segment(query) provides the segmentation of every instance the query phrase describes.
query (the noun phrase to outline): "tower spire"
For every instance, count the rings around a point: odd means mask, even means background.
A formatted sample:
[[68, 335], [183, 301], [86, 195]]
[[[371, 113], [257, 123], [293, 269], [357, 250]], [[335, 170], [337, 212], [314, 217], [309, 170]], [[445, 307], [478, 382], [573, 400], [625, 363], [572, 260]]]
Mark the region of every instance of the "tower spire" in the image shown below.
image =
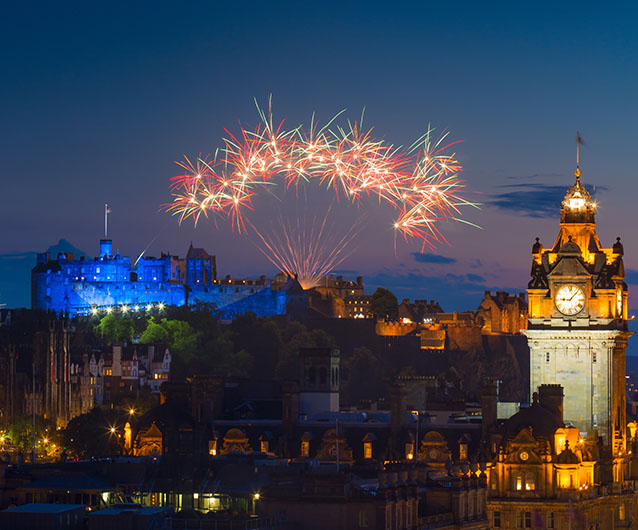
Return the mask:
[[579, 149], [582, 144], [583, 146], [583, 141], [581, 136], [579, 132], [577, 130], [576, 144], [577, 142], [576, 163], [576, 169], [574, 172], [575, 177], [576, 175], [576, 180], [578, 184], [580, 181], [581, 172], [579, 168]]

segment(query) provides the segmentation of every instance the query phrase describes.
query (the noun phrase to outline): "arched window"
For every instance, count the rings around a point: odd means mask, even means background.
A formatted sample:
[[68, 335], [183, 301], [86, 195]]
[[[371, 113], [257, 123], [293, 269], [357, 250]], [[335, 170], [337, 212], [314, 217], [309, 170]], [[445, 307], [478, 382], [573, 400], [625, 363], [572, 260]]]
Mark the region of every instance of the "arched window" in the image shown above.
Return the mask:
[[518, 473], [515, 477], [515, 481], [514, 485], [515, 489], [519, 491], [523, 489], [523, 477], [521, 473]]
[[525, 477], [525, 490], [530, 491], [535, 490], [535, 474], [531, 472], [528, 472]]

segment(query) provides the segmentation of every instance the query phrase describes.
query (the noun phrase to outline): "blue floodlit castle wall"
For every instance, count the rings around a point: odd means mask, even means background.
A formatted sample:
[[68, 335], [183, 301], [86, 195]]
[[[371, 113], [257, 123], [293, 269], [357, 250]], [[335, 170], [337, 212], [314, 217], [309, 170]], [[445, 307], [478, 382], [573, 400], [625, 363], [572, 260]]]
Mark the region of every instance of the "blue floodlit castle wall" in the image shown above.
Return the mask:
[[36, 266], [32, 270], [32, 308], [67, 313], [71, 316], [86, 315], [96, 311], [115, 310], [133, 311], [165, 305], [193, 305], [200, 302], [215, 304], [221, 318], [230, 318], [251, 311], [260, 316], [266, 316], [286, 313], [286, 291], [271, 289], [270, 283], [263, 277], [256, 279], [217, 279], [216, 259], [203, 249], [190, 246], [186, 258], [163, 254], [159, 257], [143, 257], [133, 267], [128, 257], [112, 253], [112, 240], [103, 238], [100, 242], [100, 256], [93, 259], [74, 259], [73, 254], [60, 254], [54, 259], [46, 253], [38, 255]]

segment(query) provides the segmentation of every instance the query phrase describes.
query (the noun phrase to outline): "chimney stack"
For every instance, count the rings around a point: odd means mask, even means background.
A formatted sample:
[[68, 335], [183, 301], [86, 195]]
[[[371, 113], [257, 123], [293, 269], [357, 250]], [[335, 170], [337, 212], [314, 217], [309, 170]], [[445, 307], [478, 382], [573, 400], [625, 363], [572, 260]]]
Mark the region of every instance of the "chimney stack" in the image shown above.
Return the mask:
[[543, 407], [552, 412], [560, 418], [561, 422], [563, 421], [563, 399], [564, 395], [563, 388], [560, 384], [544, 384], [539, 386], [539, 404]]

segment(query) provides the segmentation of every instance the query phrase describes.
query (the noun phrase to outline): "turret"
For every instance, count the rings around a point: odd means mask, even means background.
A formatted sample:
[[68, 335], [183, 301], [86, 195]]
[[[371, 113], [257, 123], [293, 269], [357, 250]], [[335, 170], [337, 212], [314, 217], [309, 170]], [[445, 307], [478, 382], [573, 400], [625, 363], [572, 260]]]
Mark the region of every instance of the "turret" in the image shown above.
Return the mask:
[[112, 256], [112, 240], [110, 239], [101, 239], [100, 242], [100, 258], [107, 258]]

